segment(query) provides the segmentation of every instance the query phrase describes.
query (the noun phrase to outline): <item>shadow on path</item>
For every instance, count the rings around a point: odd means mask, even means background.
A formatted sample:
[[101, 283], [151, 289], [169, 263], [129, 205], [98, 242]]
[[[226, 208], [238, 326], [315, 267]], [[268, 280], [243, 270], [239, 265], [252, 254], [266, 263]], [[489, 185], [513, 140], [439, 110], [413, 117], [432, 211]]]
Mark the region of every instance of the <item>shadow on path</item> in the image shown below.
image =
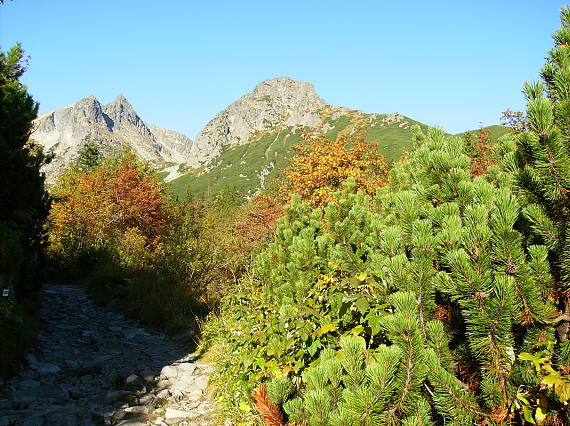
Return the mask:
[[41, 313], [42, 327], [33, 349], [27, 357], [28, 365], [19, 370], [0, 390], [0, 426], [21, 425], [166, 424], [211, 425], [208, 414], [210, 406], [203, 392], [208, 382], [209, 366], [201, 363], [181, 345], [156, 332], [146, 330], [119, 313], [106, 310], [88, 298], [82, 287], [50, 284], [45, 286]]

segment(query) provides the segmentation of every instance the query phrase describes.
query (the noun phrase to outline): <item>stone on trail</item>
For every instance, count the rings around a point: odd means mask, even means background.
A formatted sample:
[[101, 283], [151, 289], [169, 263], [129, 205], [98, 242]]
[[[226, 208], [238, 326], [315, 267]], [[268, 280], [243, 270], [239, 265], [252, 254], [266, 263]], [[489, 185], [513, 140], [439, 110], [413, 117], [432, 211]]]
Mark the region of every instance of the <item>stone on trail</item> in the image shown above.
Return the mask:
[[125, 408], [124, 411], [128, 413], [141, 414], [147, 414], [148, 412], [149, 411], [147, 407], [143, 406], [130, 406], [132, 407]]
[[125, 383], [128, 384], [140, 384], [141, 382], [140, 378], [139, 376], [135, 374], [131, 374], [125, 379]]
[[165, 366], [161, 371], [161, 377], [168, 378], [166, 379], [175, 378], [178, 376], [178, 370], [176, 366], [172, 366], [168, 365], [170, 366]]
[[171, 394], [171, 391], [168, 389], [164, 389], [160, 391], [156, 394], [157, 397], [161, 399], [165, 399], [165, 400], [169, 398]]
[[176, 368], [178, 371], [178, 376], [187, 375], [191, 374], [195, 371], [197, 367], [195, 363], [184, 362], [177, 365], [176, 364]]
[[193, 413], [192, 411], [167, 407], [165, 413], [165, 420], [167, 423], [172, 422], [179, 422], [191, 417], [192, 417]]

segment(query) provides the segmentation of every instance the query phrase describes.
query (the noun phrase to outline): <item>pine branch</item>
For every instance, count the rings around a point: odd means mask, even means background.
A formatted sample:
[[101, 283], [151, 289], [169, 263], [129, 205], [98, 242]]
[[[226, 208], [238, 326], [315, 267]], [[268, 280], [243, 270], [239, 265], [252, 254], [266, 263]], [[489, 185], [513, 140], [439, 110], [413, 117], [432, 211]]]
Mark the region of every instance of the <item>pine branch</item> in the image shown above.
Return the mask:
[[255, 390], [250, 394], [256, 402], [256, 407], [259, 412], [262, 416], [265, 422], [265, 426], [285, 426], [286, 424], [283, 419], [282, 413], [279, 407], [273, 404], [268, 395], [266, 389], [266, 385], [262, 384]]

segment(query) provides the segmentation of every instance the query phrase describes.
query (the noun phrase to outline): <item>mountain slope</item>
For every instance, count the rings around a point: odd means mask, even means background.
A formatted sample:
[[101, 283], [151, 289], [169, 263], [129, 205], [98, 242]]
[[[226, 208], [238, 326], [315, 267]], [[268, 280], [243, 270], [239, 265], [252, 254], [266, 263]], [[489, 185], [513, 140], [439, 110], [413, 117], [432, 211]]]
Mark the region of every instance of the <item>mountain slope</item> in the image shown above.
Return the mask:
[[488, 132], [491, 142], [495, 142], [501, 137], [509, 133], [510, 129], [507, 127], [500, 125], [489, 125], [491, 126], [486, 126], [479, 129], [475, 129], [462, 132], [457, 134], [457, 136], [464, 137], [467, 133], [471, 133], [472, 135], [476, 135], [479, 131], [483, 130]]
[[246, 94], [216, 115], [197, 136], [190, 150], [189, 164], [194, 167], [187, 174], [172, 181], [170, 187], [173, 193], [180, 198], [185, 197], [188, 192], [198, 196], [214, 194], [224, 188], [232, 187], [244, 196], [251, 195], [281, 174], [292, 154], [290, 147], [302, 140], [300, 128], [322, 126], [328, 138], [336, 138], [339, 132], [363, 134], [367, 141], [378, 143], [380, 152], [390, 161], [397, 161], [403, 152], [410, 149], [413, 138], [409, 126], [416, 124], [424, 125], [397, 113], [387, 114], [366, 114], [360, 111], [329, 105], [318, 96], [314, 87], [309, 83], [296, 81], [286, 77], [280, 77], [259, 83], [251, 93]]
[[112, 148], [118, 148], [122, 146], [129, 146], [142, 158], [158, 166], [170, 163], [186, 163], [192, 142], [189, 138], [176, 132], [162, 129], [145, 123], [124, 96], [119, 95], [114, 101], [104, 106], [92, 95], [66, 107], [40, 115], [35, 122], [35, 129], [30, 137], [54, 154], [54, 160], [43, 169], [50, 181], [71, 162], [87, 139]]
[[[70, 163], [87, 139], [115, 148], [128, 146], [160, 170], [171, 191], [178, 197], [185, 197], [188, 192], [198, 196], [212, 195], [225, 188], [233, 188], [245, 196], [252, 195], [282, 173], [292, 155], [291, 147], [302, 140], [301, 129], [320, 126], [330, 140], [342, 133], [363, 135], [368, 142], [375, 142], [387, 161], [397, 161], [404, 152], [412, 149], [413, 137], [410, 127], [418, 123], [425, 131], [426, 125], [397, 113], [385, 114], [367, 114], [360, 111], [330, 105], [320, 98], [311, 83], [295, 81], [285, 76], [258, 83], [251, 92], [244, 95], [216, 115], [196, 137], [194, 142], [184, 135], [149, 124], [143, 121], [124, 96], [120, 95], [111, 103], [103, 106], [93, 95], [66, 107], [41, 115], [36, 121], [36, 128], [31, 137], [55, 154], [55, 160], [45, 168], [49, 180]], [[507, 131], [502, 126], [490, 126], [491, 138], [495, 138]]]
[[[173, 180], [169, 185], [172, 192], [179, 198], [185, 198], [189, 192], [196, 196], [210, 196], [226, 188], [232, 188], [244, 196], [251, 195], [281, 175], [282, 170], [287, 166], [293, 153], [289, 148], [302, 140], [301, 130], [295, 126], [279, 127], [272, 131], [260, 132], [252, 135], [248, 144], [224, 147], [220, 154], [211, 160], [206, 167]], [[412, 149], [413, 137], [410, 127], [417, 123], [424, 131], [428, 126], [396, 113], [390, 114], [366, 114], [359, 111], [325, 105], [319, 109], [319, 122], [329, 139], [335, 139], [340, 132], [362, 134], [366, 141], [378, 143], [379, 150], [388, 161], [397, 161], [404, 152]]]

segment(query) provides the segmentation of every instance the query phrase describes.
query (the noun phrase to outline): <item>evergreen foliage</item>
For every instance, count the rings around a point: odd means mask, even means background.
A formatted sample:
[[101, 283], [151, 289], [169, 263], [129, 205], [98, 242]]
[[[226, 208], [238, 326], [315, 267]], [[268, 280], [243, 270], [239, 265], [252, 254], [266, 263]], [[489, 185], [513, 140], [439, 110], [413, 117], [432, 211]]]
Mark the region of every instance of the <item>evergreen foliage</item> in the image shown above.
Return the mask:
[[[569, 226], [570, 214], [570, 9], [564, 7], [561, 12], [561, 28], [553, 34], [554, 46], [550, 51], [541, 73], [542, 81], [534, 83], [525, 83], [523, 91], [527, 100], [527, 123], [526, 130], [517, 135], [517, 149], [515, 154], [508, 156], [505, 162], [507, 168], [514, 173], [519, 193], [525, 204], [523, 213], [527, 223], [530, 238], [548, 248], [551, 268], [558, 292], [558, 307], [563, 314], [559, 317], [560, 324], [557, 330], [560, 343], [567, 346], [570, 320], [570, 230]], [[570, 360], [567, 347], [562, 362], [569, 366]]]
[[87, 135], [84, 139], [81, 147], [78, 152], [74, 162], [79, 171], [86, 172], [100, 166], [104, 159], [104, 150], [102, 145], [96, 141], [92, 139], [90, 135]]
[[18, 347], [24, 333], [22, 319], [25, 313], [22, 306], [31, 306], [39, 282], [33, 276], [37, 268], [42, 246], [42, 227], [49, 208], [49, 199], [44, 188], [44, 178], [39, 169], [45, 160], [43, 153], [29, 138], [32, 128], [32, 121], [37, 116], [38, 106], [19, 79], [26, 70], [24, 53], [19, 44], [7, 52], [0, 52], [0, 183], [0, 265], [0, 289], [9, 289], [11, 296], [0, 298], [0, 348], [0, 375], [17, 351], [23, 349]]

